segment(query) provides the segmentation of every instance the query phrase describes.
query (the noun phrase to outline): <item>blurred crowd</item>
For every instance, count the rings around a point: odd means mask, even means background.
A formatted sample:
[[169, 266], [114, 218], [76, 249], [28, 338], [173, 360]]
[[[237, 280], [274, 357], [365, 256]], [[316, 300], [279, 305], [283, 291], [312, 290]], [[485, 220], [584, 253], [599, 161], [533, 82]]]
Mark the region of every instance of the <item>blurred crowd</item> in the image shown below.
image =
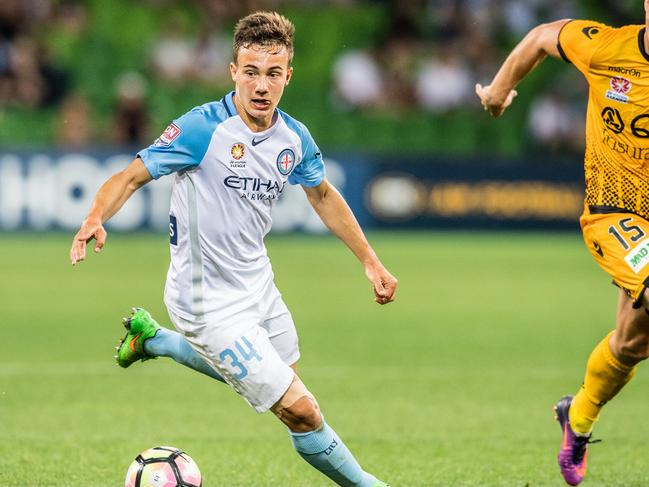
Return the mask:
[[[333, 68], [335, 102], [342, 108], [366, 110], [421, 109], [440, 116], [459, 110], [476, 110], [480, 108], [474, 93], [475, 83], [489, 84], [504, 58], [508, 50], [533, 27], [545, 21], [578, 16], [573, 0], [423, 0], [407, 2], [388, 2], [390, 23], [385, 33], [375, 44], [342, 52]], [[539, 94], [530, 111], [529, 126], [531, 136], [542, 146], [548, 141], [560, 148], [580, 142], [582, 123], [579, 111], [566, 98], [570, 95], [564, 89]]]
[[69, 80], [68, 74], [53, 62], [45, 44], [39, 41], [38, 31], [46, 22], [51, 21], [65, 25], [63, 10], [55, 12], [47, 1], [1, 0], [0, 5], [0, 103], [30, 107], [50, 106], [59, 102], [66, 92]]
[[[62, 33], [70, 38], [82, 38], [91, 25], [89, 3], [83, 0], [0, 0], [0, 108], [17, 108], [26, 110], [55, 109], [60, 112], [60, 121], [57, 125], [56, 138], [59, 145], [70, 148], [87, 146], [100, 139], [122, 145], [139, 146], [149, 143], [153, 135], [150, 129], [149, 96], [147, 77], [152, 77], [154, 81], [180, 86], [195, 83], [222, 86], [229, 83], [228, 63], [231, 59], [231, 39], [232, 21], [251, 11], [277, 9], [290, 2], [271, 0], [189, 0], [198, 13], [199, 25], [191, 24], [173, 8], [182, 3], [176, 0], [142, 0], [153, 11], [165, 11], [168, 7], [170, 14], [159, 29], [159, 37], [146, 43], [151, 45], [148, 62], [138, 68], [146, 72], [126, 71], [120, 74], [108, 90], [112, 91], [112, 120], [102, 133], [95, 123], [89, 98], [75, 84], [74, 76], [52, 57], [47, 41], [51, 33]], [[331, 4], [348, 2], [326, 2]]]
[[[475, 83], [489, 84], [511, 48], [534, 27], [542, 23], [565, 18], [583, 18], [583, 1], [569, 0], [413, 0], [406, 2], [384, 1], [388, 9], [390, 22], [385, 32], [374, 44], [342, 52], [333, 66], [334, 103], [342, 109], [372, 111], [386, 111], [419, 109], [442, 116], [451, 112], [480, 109], [474, 91]], [[545, 151], [582, 150], [587, 96], [587, 85], [580, 81], [580, 74], [575, 71], [561, 71], [553, 83], [536, 93], [528, 111], [527, 129], [533, 146]], [[641, 5], [631, 1], [604, 0], [592, 3], [606, 13], [607, 20], [615, 25], [645, 22]]]
[[[43, 32], [61, 31], [71, 36], [82, 35], [91, 23], [87, 3], [80, 0], [0, 0], [0, 107], [18, 107], [28, 109], [52, 108], [60, 111], [62, 122], [57, 130], [57, 139], [61, 145], [82, 147], [98, 137], [125, 145], [142, 145], [150, 140], [149, 86], [151, 81], [177, 87], [193, 84], [226, 87], [230, 84], [228, 66], [231, 56], [232, 21], [251, 11], [299, 5], [311, 8], [370, 4], [384, 8], [386, 21], [383, 30], [374, 34], [372, 44], [347, 49], [340, 52], [331, 68], [331, 104], [337, 110], [376, 113], [396, 113], [419, 110], [441, 117], [459, 111], [475, 111], [481, 109], [474, 94], [474, 83], [489, 83], [506, 54], [525, 33], [540, 23], [561, 18], [580, 17], [579, 2], [573, 0], [191, 0], [201, 21], [198, 26], [173, 13], [164, 17], [158, 36], [150, 45], [148, 62], [139, 68], [144, 72], [125, 71], [106, 88], [112, 92], [112, 120], [101, 135], [93, 124], [92, 106], [75, 84], [74, 76], [53, 59]], [[552, 150], [573, 149], [582, 145], [585, 86], [576, 73], [563, 75], [554, 83], [536, 94], [529, 110], [528, 129], [534, 144]], [[643, 21], [641, 7], [630, 1], [604, 0], [599, 2], [615, 22]], [[153, 8], [164, 8], [177, 2], [173, 0], [141, 0]]]

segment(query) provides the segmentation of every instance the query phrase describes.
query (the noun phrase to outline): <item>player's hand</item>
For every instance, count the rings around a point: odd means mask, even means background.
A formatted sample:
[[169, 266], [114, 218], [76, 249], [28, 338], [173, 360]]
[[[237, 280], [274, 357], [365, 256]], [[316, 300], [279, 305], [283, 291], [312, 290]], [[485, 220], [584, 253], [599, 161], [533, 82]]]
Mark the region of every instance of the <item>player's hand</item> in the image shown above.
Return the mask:
[[86, 252], [86, 243], [94, 239], [95, 239], [94, 253], [99, 253], [105, 244], [107, 233], [100, 221], [87, 219], [83, 223], [80, 229], [74, 237], [70, 251], [70, 258], [72, 265], [76, 265], [79, 262], [85, 260]]
[[483, 86], [478, 83], [475, 87], [475, 91], [481, 102], [485, 111], [489, 112], [490, 115], [494, 117], [500, 117], [504, 112], [512, 103], [514, 99], [518, 94], [516, 90], [511, 90], [505, 96], [499, 95], [493, 92], [491, 85]]
[[367, 266], [365, 270], [367, 278], [369, 279], [373, 286], [373, 290], [375, 297], [375, 302], [382, 305], [392, 302], [395, 298], [395, 295], [398, 282], [396, 278], [392, 275], [381, 265], [375, 265], [373, 266]]

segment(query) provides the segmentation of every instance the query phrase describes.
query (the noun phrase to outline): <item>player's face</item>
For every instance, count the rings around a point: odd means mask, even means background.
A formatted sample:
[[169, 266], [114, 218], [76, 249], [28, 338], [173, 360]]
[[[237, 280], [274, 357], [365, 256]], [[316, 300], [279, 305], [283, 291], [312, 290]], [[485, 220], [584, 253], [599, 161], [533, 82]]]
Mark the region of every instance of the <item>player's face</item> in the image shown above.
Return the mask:
[[285, 86], [289, 83], [292, 73], [292, 69], [289, 65], [289, 53], [286, 47], [268, 49], [260, 46], [252, 45], [253, 46], [240, 48], [237, 57], [237, 63], [230, 63], [230, 70], [235, 86], [235, 102], [239, 113], [245, 121], [259, 129], [267, 128], [271, 125], [274, 112], [282, 96]]

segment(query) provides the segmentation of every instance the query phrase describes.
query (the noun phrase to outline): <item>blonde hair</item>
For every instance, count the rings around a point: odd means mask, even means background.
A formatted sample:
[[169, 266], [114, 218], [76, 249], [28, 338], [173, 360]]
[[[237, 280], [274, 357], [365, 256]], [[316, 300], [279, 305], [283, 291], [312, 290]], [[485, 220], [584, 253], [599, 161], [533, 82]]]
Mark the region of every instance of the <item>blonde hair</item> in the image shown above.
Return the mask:
[[259, 11], [249, 15], [239, 20], [235, 27], [233, 42], [233, 59], [236, 64], [239, 49], [243, 47], [247, 48], [253, 45], [258, 45], [264, 48], [284, 47], [288, 50], [289, 56], [289, 65], [292, 61], [293, 57], [293, 39], [295, 28], [292, 22], [282, 15], [275, 12], [263, 12]]

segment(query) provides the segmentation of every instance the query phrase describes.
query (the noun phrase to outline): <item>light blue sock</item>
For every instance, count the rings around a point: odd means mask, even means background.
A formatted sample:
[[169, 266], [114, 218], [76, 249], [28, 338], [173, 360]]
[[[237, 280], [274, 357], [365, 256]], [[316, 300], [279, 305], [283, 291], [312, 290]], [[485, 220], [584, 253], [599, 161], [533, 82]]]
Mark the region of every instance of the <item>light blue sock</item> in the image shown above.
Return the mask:
[[181, 364], [193, 369], [221, 382], [225, 382], [223, 378], [196, 352], [180, 333], [164, 328], [160, 328], [155, 335], [144, 342], [144, 351], [149, 355], [155, 357], [169, 357]]
[[344, 487], [373, 487], [380, 483], [376, 478], [362, 469], [349, 450], [338, 436], [326, 423], [323, 418], [322, 424], [319, 429], [306, 433], [289, 432], [295, 449], [307, 462], [327, 476], [337, 484]]

